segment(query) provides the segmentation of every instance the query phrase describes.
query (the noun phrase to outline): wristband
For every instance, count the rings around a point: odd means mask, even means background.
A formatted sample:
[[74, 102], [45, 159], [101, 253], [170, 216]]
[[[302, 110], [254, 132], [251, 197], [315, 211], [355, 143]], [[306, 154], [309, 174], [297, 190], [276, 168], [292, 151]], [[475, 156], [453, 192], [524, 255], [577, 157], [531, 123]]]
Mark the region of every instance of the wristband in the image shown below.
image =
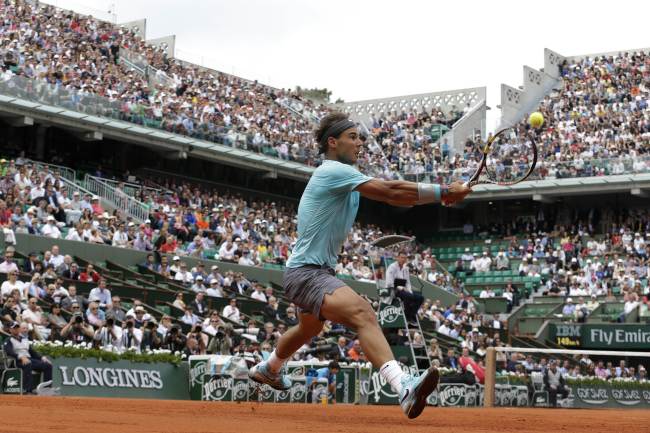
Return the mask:
[[449, 193], [449, 186], [446, 184], [442, 184], [440, 185], [441, 195], [441, 199], [444, 199]]
[[440, 202], [441, 200], [441, 186], [437, 184], [418, 183], [418, 199], [416, 204], [424, 204]]

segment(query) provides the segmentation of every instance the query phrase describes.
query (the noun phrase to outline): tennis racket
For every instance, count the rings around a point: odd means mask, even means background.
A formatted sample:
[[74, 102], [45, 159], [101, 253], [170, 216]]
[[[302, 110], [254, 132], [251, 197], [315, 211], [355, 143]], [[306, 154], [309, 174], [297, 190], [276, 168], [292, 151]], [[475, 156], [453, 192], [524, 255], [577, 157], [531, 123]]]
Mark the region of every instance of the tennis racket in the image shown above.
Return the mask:
[[482, 158], [475, 172], [466, 183], [470, 187], [480, 184], [491, 184], [507, 186], [519, 183], [530, 177], [536, 166], [538, 155], [537, 146], [525, 127], [516, 126], [500, 130], [490, 137], [482, 149]]
[[481, 159], [475, 171], [465, 183], [466, 186], [472, 187], [479, 184], [489, 184], [505, 186], [513, 185], [528, 179], [535, 170], [538, 154], [536, 143], [528, 132], [528, 127], [521, 125], [501, 129], [489, 138], [481, 150]]

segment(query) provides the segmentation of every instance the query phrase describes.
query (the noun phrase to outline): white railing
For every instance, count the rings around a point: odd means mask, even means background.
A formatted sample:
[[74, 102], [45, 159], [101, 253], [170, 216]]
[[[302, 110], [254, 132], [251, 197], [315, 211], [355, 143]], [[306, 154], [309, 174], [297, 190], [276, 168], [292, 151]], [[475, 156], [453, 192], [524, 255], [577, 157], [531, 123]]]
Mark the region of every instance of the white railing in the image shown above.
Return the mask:
[[109, 184], [105, 179], [100, 178], [86, 174], [85, 179], [85, 187], [92, 192], [111, 204], [125, 215], [128, 216], [141, 223], [148, 218], [149, 214], [148, 206]]
[[123, 191], [128, 195], [135, 198], [138, 194], [141, 191], [149, 195], [157, 195], [163, 192], [161, 189], [146, 186], [136, 183], [128, 182], [124, 182], [111, 179], [103, 178], [97, 178], [100, 179], [114, 188], [119, 189]]
[[58, 173], [61, 177], [66, 179], [74, 183], [76, 179], [76, 171], [67, 167], [49, 163], [45, 163], [28, 159], [27, 159], [30, 163], [40, 171], [44, 170], [45, 166], [47, 166], [49, 171], [50, 171], [54, 174]]

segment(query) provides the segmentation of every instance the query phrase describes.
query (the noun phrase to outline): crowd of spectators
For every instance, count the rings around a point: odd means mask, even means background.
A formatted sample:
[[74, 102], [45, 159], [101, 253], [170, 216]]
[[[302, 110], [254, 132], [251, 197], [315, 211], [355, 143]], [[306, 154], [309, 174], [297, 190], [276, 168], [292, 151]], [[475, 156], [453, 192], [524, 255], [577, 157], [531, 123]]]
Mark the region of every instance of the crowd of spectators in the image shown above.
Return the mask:
[[[0, 66], [4, 84], [17, 77], [37, 80], [24, 90], [33, 97], [43, 97], [73, 109], [92, 112], [203, 139], [209, 140], [311, 165], [317, 165], [320, 160], [311, 132], [315, 121], [330, 110], [294, 93], [186, 63], [168, 56], [163, 48], [149, 45], [132, 30], [45, 4], [16, 0], [7, 2], [2, 10], [3, 22], [0, 28]], [[648, 170], [649, 126], [648, 114], [647, 57], [646, 53], [622, 53], [616, 56], [602, 56], [562, 65], [563, 88], [548, 95], [539, 107], [547, 122], [541, 130], [532, 132], [540, 148], [538, 176], [544, 178], [609, 175]], [[393, 179], [400, 173], [440, 181], [468, 177], [480, 157], [478, 138], [469, 137], [463, 152], [454, 153], [447, 139], [438, 140], [449, 127], [472, 107], [452, 107], [446, 112], [438, 108], [375, 114], [367, 122], [371, 133], [366, 152], [358, 162], [360, 168], [372, 175]], [[120, 61], [120, 56], [147, 66], [145, 74]]]
[[[188, 355], [212, 353], [221, 354], [242, 354], [246, 356], [265, 358], [269, 356], [281, 335], [298, 321], [296, 307], [274, 296], [273, 288], [230, 271], [221, 273], [216, 265], [207, 272], [201, 262], [189, 270], [185, 262], [175, 259], [171, 265], [154, 262], [150, 256], [142, 266], [163, 276], [167, 275], [183, 288], [178, 293], [169, 314], [162, 314], [134, 298], [122, 299], [113, 289], [103, 270], [89, 263], [84, 267], [74, 262], [72, 256], [64, 254], [55, 246], [41, 254], [33, 251], [19, 268], [14, 246], [7, 246], [0, 267], [0, 272], [7, 275], [0, 288], [2, 303], [0, 319], [7, 332], [15, 325], [20, 327], [20, 336], [31, 341], [48, 341], [99, 347], [117, 352], [128, 350], [142, 352], [163, 349]], [[365, 362], [365, 357], [353, 333], [338, 325], [327, 322], [323, 331], [294, 355], [294, 360], [318, 358]], [[259, 301], [262, 318], [254, 319], [242, 313], [238, 306], [238, 297]], [[225, 307], [218, 310], [208, 308], [209, 297], [229, 299]], [[77, 287], [89, 284], [94, 287], [83, 295]], [[186, 273], [192, 276], [191, 282], [183, 277]]]

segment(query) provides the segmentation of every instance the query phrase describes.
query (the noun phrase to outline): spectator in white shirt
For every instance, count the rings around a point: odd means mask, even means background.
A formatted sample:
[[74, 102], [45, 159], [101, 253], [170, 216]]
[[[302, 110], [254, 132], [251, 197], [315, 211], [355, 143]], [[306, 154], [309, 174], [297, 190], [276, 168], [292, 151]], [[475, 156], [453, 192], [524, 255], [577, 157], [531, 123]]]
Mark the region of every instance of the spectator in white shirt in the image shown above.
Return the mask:
[[53, 245], [51, 251], [51, 255], [49, 258], [48, 263], [53, 265], [55, 269], [57, 269], [64, 263], [65, 257], [64, 255], [60, 254], [60, 251], [58, 245]]
[[51, 330], [45, 326], [49, 323], [43, 315], [41, 308], [37, 304], [37, 298], [33, 297], [28, 300], [28, 307], [22, 313], [22, 319], [26, 322], [32, 325], [37, 334], [42, 340], [46, 340], [50, 337]]
[[191, 272], [188, 272], [186, 262], [185, 264], [184, 262], [180, 264], [180, 269], [176, 273], [173, 280], [180, 281], [185, 284], [190, 284], [193, 282], [193, 278]]
[[206, 294], [211, 297], [216, 297], [223, 298], [224, 294], [222, 289], [219, 284], [219, 281], [215, 278], [213, 278], [210, 282], [210, 287], [207, 289]]
[[112, 306], [112, 299], [110, 290], [106, 288], [107, 283], [105, 278], [101, 278], [98, 283], [98, 287], [92, 289], [89, 294], [89, 301], [94, 301], [98, 302], [101, 308], [106, 308]]
[[237, 301], [235, 298], [231, 298], [229, 304], [230, 305], [225, 306], [222, 312], [221, 316], [237, 323], [241, 323], [240, 311], [237, 306]]
[[0, 289], [1, 296], [6, 298], [6, 297], [10, 295], [13, 290], [17, 289], [21, 294], [21, 299], [26, 297], [24, 292], [25, 288], [25, 284], [17, 279], [17, 271], [13, 271], [8, 272], [8, 279], [1, 284]]
[[56, 224], [55, 218], [51, 215], [46, 217], [47, 223], [41, 228], [41, 232], [44, 236], [52, 238], [57, 239], [61, 238], [61, 233], [59, 229]]
[[233, 261], [235, 253], [237, 250], [237, 245], [229, 239], [223, 243], [220, 248], [218, 254], [218, 259], [225, 261]]
[[69, 231], [65, 238], [67, 240], [77, 241], [80, 242], [84, 240], [83, 229], [81, 226], [77, 226]]
[[491, 298], [495, 297], [495, 294], [491, 287], [486, 287], [488, 288], [483, 289], [480, 294], [479, 297], [483, 299], [487, 298]]
[[124, 223], [120, 223], [118, 229], [114, 234], [112, 240], [112, 245], [118, 247], [123, 248], [127, 247], [129, 243], [127, 234], [125, 231], [125, 227]]
[[207, 290], [206, 286], [204, 285], [203, 280], [204, 280], [202, 275], [198, 275], [195, 279], [195, 281], [191, 288], [191, 290], [198, 293], [199, 292], [205, 293]]
[[266, 296], [263, 291], [263, 286], [259, 283], [255, 283], [254, 286], [254, 291], [250, 294], [251, 298], [252, 298], [265, 303], [267, 302], [267, 300]]
[[13, 260], [14, 253], [11, 249], [6, 249], [5, 253], [4, 260], [0, 265], [0, 273], [8, 273], [13, 271], [18, 272], [18, 268], [16, 264]]

